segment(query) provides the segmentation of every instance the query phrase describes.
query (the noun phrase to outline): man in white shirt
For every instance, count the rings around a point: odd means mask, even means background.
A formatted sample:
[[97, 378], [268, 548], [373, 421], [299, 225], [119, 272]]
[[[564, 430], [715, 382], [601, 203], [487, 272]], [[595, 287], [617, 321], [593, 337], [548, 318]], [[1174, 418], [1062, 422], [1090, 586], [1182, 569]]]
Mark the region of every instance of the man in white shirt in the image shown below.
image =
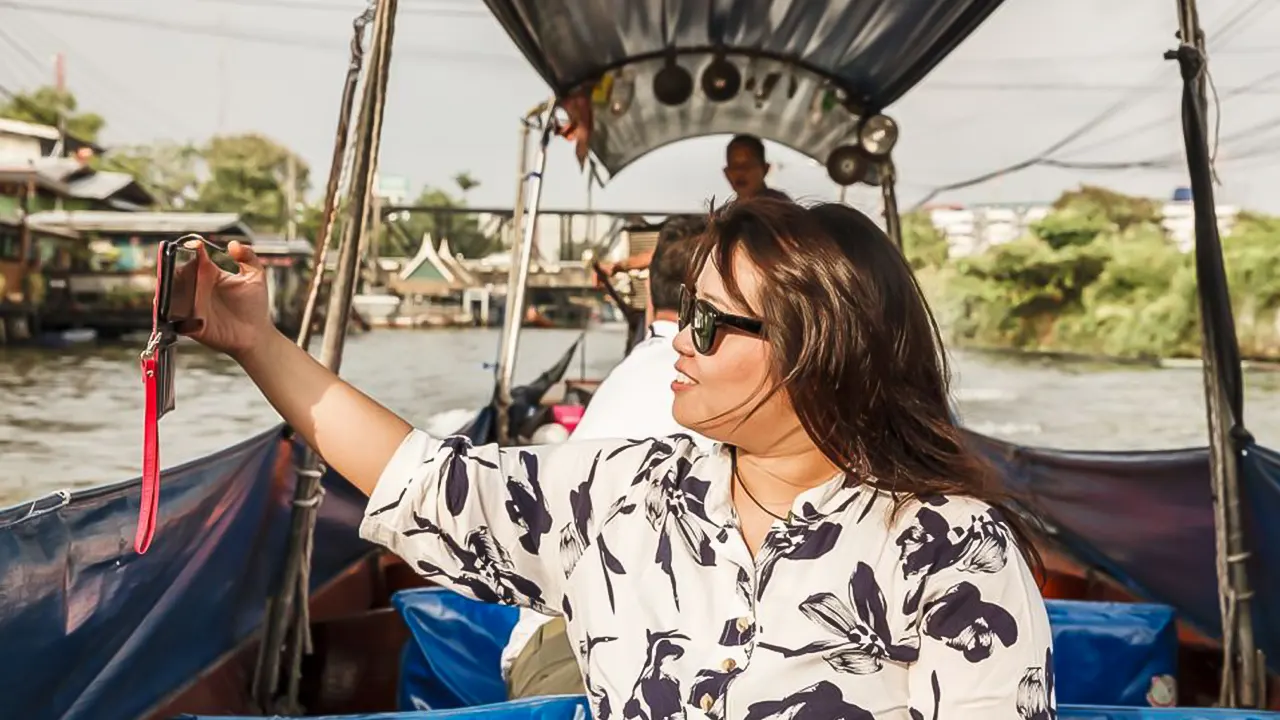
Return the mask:
[[[712, 442], [678, 425], [672, 416], [674, 365], [679, 356], [672, 344], [677, 331], [681, 286], [692, 261], [694, 238], [706, 229], [705, 218], [672, 217], [662, 225], [649, 268], [649, 299], [646, 310], [650, 333], [605, 377], [569, 440], [660, 437], [679, 433], [691, 436], [698, 444], [708, 448]], [[580, 694], [584, 691], [580, 671], [568, 641], [563, 618], [554, 618], [524, 608], [502, 656], [502, 669], [511, 699], [558, 694]]]

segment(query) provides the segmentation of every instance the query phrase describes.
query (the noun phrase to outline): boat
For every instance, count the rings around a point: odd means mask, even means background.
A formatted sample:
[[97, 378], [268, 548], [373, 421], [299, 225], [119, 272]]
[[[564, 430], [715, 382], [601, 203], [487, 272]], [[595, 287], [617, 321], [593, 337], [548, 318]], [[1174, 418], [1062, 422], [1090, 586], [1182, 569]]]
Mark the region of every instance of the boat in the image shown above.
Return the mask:
[[[506, 703], [496, 658], [514, 621], [512, 608], [484, 605], [428, 584], [397, 559], [356, 538], [364, 499], [333, 472], [312, 477], [306, 450], [282, 427], [164, 473], [156, 544], [142, 556], [129, 547], [141, 497], [139, 480], [73, 494], [59, 493], [0, 512], [0, 641], [4, 649], [4, 710], [15, 717], [73, 719], [340, 716], [370, 720], [453, 718], [574, 720], [590, 715], [583, 697], [555, 697]], [[1204, 52], [1193, 0], [1178, 0], [1178, 22], [1185, 39], [1174, 54], [1184, 69], [1183, 104], [1195, 210], [1211, 447], [1128, 453], [1066, 452], [1018, 446], [970, 433], [1044, 527], [1035, 540], [1047, 559], [1045, 586], [1056, 636], [1058, 717], [1077, 720], [1274, 718], [1280, 639], [1277, 530], [1265, 521], [1280, 508], [1280, 454], [1257, 445], [1244, 429], [1238, 358], [1214, 218], [1200, 74]], [[877, 184], [884, 195], [888, 233], [900, 241], [891, 155], [876, 157], [867, 148], [897, 129], [883, 112], [920, 81], [1000, 5], [1000, 0], [871, 0], [778, 4], [771, 13], [746, 0], [601, 0], [486, 0], [487, 7], [556, 95], [522, 126], [541, 135], [533, 168], [522, 167], [516, 221], [523, 230], [506, 297], [522, 307], [547, 148], [562, 131], [613, 178], [654, 149], [688, 137], [749, 131], [822, 161], [838, 184]], [[561, 384], [562, 404], [588, 404], [593, 383], [561, 383], [574, 349], [528, 387], [511, 387], [521, 314], [507, 314], [493, 399], [460, 433], [480, 442], [523, 443], [557, 420], [547, 398]], [[376, 0], [376, 11], [359, 16], [344, 99], [347, 114], [363, 58], [362, 32], [371, 24], [373, 38], [352, 170], [351, 216], [362, 218], [380, 127], [380, 106], [397, 0]], [[349, 223], [330, 297], [342, 315], [349, 311], [362, 223]], [[331, 209], [346, 148], [342, 114], [326, 205]], [[317, 267], [330, 244], [322, 231]]]

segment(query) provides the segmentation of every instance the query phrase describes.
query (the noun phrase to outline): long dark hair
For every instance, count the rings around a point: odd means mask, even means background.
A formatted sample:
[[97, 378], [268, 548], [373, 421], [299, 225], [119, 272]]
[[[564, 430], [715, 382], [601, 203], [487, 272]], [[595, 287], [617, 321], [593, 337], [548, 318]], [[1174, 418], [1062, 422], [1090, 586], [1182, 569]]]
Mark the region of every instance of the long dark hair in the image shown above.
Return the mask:
[[[784, 391], [805, 430], [825, 456], [842, 470], [893, 496], [895, 514], [909, 500], [941, 495], [963, 495], [986, 502], [999, 511], [1031, 566], [1041, 570], [1040, 558], [1030, 540], [1027, 525], [1002, 487], [994, 467], [968, 446], [951, 413], [949, 393], [950, 372], [939, 329], [915, 277], [899, 248], [864, 214], [844, 204], [818, 204], [808, 208], [787, 200], [760, 197], [737, 201], [713, 212], [690, 269], [690, 285], [709, 259], [716, 265], [733, 300], [760, 313], [765, 325], [764, 337], [772, 348], [774, 384], [763, 398]], [[733, 271], [733, 256], [739, 249], [760, 272], [761, 283], [756, 304], [746, 298]]]

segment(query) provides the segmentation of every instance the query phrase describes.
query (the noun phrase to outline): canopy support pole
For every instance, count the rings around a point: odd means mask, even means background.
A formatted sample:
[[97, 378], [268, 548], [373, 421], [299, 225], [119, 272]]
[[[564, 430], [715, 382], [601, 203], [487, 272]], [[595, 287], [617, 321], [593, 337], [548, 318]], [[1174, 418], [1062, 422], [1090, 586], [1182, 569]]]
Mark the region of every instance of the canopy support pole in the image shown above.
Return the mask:
[[518, 258], [512, 248], [506, 299], [506, 309], [497, 372], [496, 411], [496, 440], [503, 445], [510, 445], [514, 439], [510, 430], [511, 388], [520, 332], [523, 324], [526, 293], [536, 233], [537, 219], [541, 197], [542, 179], [546, 166], [548, 146], [555, 133], [555, 126], [551, 115], [555, 105], [548, 105], [542, 126], [542, 132], [533, 169], [525, 178], [522, 199], [518, 210], [521, 235]]
[[341, 98], [339, 116], [320, 225], [313, 247], [315, 254], [307, 299], [302, 314], [297, 344], [304, 349], [309, 348], [314, 322], [314, 316], [324, 278], [329, 246], [337, 210], [337, 198], [347, 166], [347, 150], [350, 133], [350, 121], [353, 113], [357, 88], [364, 61], [363, 37], [367, 26], [373, 19], [372, 6], [354, 20], [350, 60]]
[[885, 160], [881, 188], [883, 211], [887, 235], [892, 239], [899, 249], [903, 249], [903, 242], [900, 213], [896, 193], [896, 170], [891, 160]]
[[[253, 698], [266, 713], [297, 715], [303, 711], [298, 702], [302, 655], [311, 651], [309, 608], [310, 570], [315, 524], [323, 494], [321, 480], [324, 470], [321, 458], [309, 448], [298, 471], [289, 538], [277, 596], [270, 601], [253, 686]], [[334, 372], [339, 372], [359, 264], [359, 250], [370, 227], [371, 199], [376, 171], [398, 0], [376, 0], [371, 48], [373, 62], [367, 75], [358, 126], [350, 197], [350, 212], [339, 254], [338, 269], [332, 282], [320, 362]], [[278, 696], [282, 655], [287, 646], [290, 672], [286, 696]]]
[[1251, 440], [1243, 424], [1242, 370], [1218, 228], [1207, 127], [1207, 64], [1204, 41], [1195, 0], [1177, 0], [1180, 45], [1164, 57], [1178, 61], [1183, 82], [1182, 107], [1183, 134], [1193, 198], [1195, 225], [1195, 258], [1203, 339], [1204, 381], [1209, 431], [1210, 465], [1214, 498], [1224, 662], [1219, 704], [1226, 707], [1260, 707], [1264, 694], [1265, 674], [1255, 642], [1252, 596], [1247, 564], [1249, 559], [1240, 506], [1239, 470], [1244, 446]]

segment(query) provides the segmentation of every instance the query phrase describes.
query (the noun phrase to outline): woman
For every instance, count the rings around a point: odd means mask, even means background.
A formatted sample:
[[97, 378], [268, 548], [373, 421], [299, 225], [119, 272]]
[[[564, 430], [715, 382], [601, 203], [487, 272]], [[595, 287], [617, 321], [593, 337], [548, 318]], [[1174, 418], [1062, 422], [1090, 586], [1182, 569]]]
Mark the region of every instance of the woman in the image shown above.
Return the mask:
[[1046, 611], [1024, 554], [1029, 547], [1013, 516], [1002, 511], [988, 468], [966, 448], [948, 412], [946, 371], [936, 328], [903, 256], [868, 218], [843, 205], [802, 206], [761, 197], [720, 210], [700, 247], [682, 315], [674, 413], [679, 423], [721, 443], [704, 453], [684, 436], [522, 448], [472, 447], [464, 438], [430, 438], [333, 375], [271, 328], [260, 266], [246, 246], [232, 245], [243, 273], [228, 276], [202, 258], [199, 341], [233, 355], [286, 420], [337, 470], [372, 497], [360, 533], [397, 553], [424, 575], [480, 600], [518, 604], [566, 617], [596, 718], [901, 719], [1048, 719], [1054, 707], [1051, 641]]

